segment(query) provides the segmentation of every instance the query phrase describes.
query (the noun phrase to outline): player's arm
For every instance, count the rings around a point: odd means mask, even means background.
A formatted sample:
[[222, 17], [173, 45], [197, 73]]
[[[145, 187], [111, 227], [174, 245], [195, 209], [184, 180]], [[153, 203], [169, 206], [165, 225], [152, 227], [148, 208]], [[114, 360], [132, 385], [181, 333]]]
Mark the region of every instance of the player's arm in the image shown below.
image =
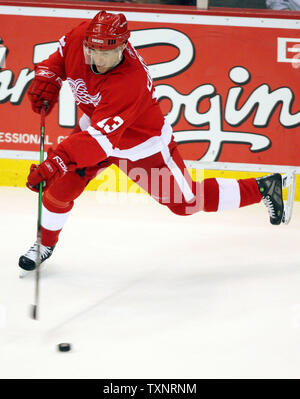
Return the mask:
[[75, 133], [68, 137], [55, 148], [57, 149], [49, 151], [46, 161], [37, 167], [33, 167], [28, 177], [27, 187], [31, 188], [37, 185], [42, 181], [49, 182], [57, 173], [62, 175], [69, 171], [84, 167], [93, 166], [111, 156], [126, 128], [132, 124], [136, 117], [137, 113], [139, 98], [139, 94], [138, 90], [131, 93], [126, 96], [121, 93], [114, 95], [114, 90], [110, 90], [107, 94], [103, 92], [101, 101], [95, 111], [91, 119], [92, 122], [86, 131]]
[[[58, 174], [62, 176], [66, 173], [74, 170], [78, 168], [80, 169], [84, 167], [93, 166], [109, 157], [113, 147], [112, 141], [103, 129], [101, 129], [90, 126], [87, 131], [75, 133], [67, 138], [57, 146], [55, 150], [51, 148], [48, 152], [47, 159], [38, 166], [34, 164], [31, 167], [27, 182], [27, 187], [36, 191], [40, 182], [44, 181], [46, 182], [45, 187], [49, 185], [53, 178]], [[114, 136], [115, 139], [123, 133], [121, 131]], [[90, 134], [91, 129], [95, 129], [95, 133]]]
[[72, 135], [59, 144], [58, 149], [66, 154], [70, 163], [75, 163], [78, 168], [91, 166], [96, 164], [111, 156], [114, 148], [117, 147], [120, 140], [124, 132], [135, 120], [138, 113], [140, 92], [139, 89], [124, 93], [122, 86], [116, 82], [112, 88], [111, 83], [108, 90], [103, 89], [101, 101], [91, 117], [91, 124], [86, 130]]

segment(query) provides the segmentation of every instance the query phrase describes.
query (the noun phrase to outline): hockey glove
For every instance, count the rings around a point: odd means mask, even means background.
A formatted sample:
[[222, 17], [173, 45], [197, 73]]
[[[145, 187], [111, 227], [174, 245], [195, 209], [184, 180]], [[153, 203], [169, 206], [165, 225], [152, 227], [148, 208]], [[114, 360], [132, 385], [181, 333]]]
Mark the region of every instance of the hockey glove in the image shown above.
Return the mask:
[[32, 82], [29, 88], [28, 95], [31, 102], [33, 111], [40, 114], [44, 101], [48, 103], [48, 108], [46, 113], [49, 114], [57, 101], [62, 82], [61, 78], [51, 71], [45, 66], [38, 66], [35, 71], [35, 77]]
[[[30, 168], [30, 172], [28, 176], [26, 185], [31, 191], [39, 192], [39, 183], [44, 182], [43, 186], [43, 190], [49, 186], [54, 177], [59, 176], [57, 175], [63, 176], [69, 170], [67, 166], [68, 162], [67, 160], [63, 159], [61, 154], [57, 154], [51, 149], [49, 149], [47, 159], [40, 164], [41, 165], [32, 164]], [[69, 163], [71, 171], [74, 165]]]

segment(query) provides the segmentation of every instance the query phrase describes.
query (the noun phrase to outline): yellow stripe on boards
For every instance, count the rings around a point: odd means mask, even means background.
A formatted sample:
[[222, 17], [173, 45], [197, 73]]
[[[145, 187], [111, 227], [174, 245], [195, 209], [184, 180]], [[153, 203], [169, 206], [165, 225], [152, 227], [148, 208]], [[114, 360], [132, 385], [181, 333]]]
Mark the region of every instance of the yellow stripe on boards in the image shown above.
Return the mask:
[[[100, 174], [87, 185], [86, 190], [96, 190], [112, 192], [144, 193], [146, 192], [142, 189], [130, 179], [120, 170], [116, 166], [112, 165]], [[31, 163], [39, 163], [34, 161], [9, 159], [0, 159], [0, 186], [4, 186], [25, 187]], [[259, 177], [266, 174], [263, 173], [227, 171], [207, 170], [203, 171], [203, 170], [190, 169], [189, 171], [194, 181], [200, 181], [204, 178], [218, 177], [225, 178], [242, 179], [254, 177]], [[296, 182], [296, 191], [295, 200], [300, 202], [300, 175], [297, 175]], [[284, 191], [284, 199], [287, 199], [287, 188]]]

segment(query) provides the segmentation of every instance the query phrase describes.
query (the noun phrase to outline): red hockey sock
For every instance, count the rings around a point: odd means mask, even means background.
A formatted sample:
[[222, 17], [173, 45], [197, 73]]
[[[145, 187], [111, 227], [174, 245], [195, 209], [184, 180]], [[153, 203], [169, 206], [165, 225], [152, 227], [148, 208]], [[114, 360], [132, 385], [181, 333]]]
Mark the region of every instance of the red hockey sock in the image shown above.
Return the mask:
[[96, 174], [96, 168], [91, 167], [86, 170], [86, 176], [82, 176], [75, 172], [67, 172], [64, 176], [57, 178], [43, 195], [42, 222], [42, 244], [48, 246], [52, 246], [56, 244], [58, 240], [59, 234], [67, 220], [70, 212], [73, 207], [75, 199], [81, 194], [89, 180]]
[[262, 200], [262, 196], [260, 192], [255, 178], [250, 178], [248, 179], [242, 179], [238, 180], [241, 196], [240, 207], [242, 207], [250, 205], [256, 203], [258, 203]]
[[42, 245], [47, 246], [51, 246], [49, 247], [56, 245], [57, 241], [58, 243], [59, 233], [60, 233], [62, 229], [54, 231], [49, 230], [42, 227], [41, 231], [42, 235]]
[[42, 237], [41, 241], [43, 245], [48, 246], [53, 246], [57, 243], [59, 235], [65, 223], [74, 204], [74, 201], [68, 202], [64, 202], [56, 200], [47, 190], [43, 196], [42, 207]]
[[235, 179], [211, 178], [203, 180], [204, 188], [204, 211], [211, 212], [234, 209], [260, 202], [262, 198], [255, 178], [237, 180]]

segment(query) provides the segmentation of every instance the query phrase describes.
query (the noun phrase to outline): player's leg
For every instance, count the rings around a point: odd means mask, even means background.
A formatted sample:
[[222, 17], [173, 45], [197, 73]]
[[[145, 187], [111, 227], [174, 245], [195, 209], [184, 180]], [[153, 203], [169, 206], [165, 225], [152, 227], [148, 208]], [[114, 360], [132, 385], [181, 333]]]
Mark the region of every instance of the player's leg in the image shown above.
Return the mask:
[[[111, 164], [107, 159], [101, 166], [97, 165], [93, 167], [79, 169], [74, 172], [69, 172], [62, 177], [58, 177], [43, 194], [42, 203], [42, 226], [41, 249], [41, 258], [42, 262], [49, 258], [52, 254], [62, 229], [67, 220], [72, 208], [74, 204], [74, 200], [81, 194], [86, 186], [96, 175], [101, 168], [105, 168]], [[35, 242], [31, 248], [19, 259], [19, 266], [25, 270], [34, 270], [37, 257], [37, 242]], [[78, 124], [71, 133], [72, 134], [79, 132], [87, 128], [90, 123], [90, 119], [84, 114], [81, 118]]]
[[273, 224], [281, 224], [284, 208], [282, 193], [282, 178], [280, 174], [273, 174], [257, 179], [253, 178], [236, 180], [237, 179], [212, 178], [203, 180], [204, 191], [205, 193], [204, 211], [209, 212], [213, 212], [233, 209], [250, 205], [260, 202], [262, 200], [267, 207], [270, 217], [270, 222]]
[[[200, 183], [192, 181], [191, 177], [186, 168], [181, 156], [178, 151], [177, 144], [173, 141], [163, 151], [148, 158], [142, 159], [134, 162], [122, 160], [118, 165], [130, 178], [136, 182], [155, 199], [160, 203], [167, 206], [174, 213], [180, 215], [190, 215], [202, 210], [206, 212], [213, 212], [234, 209], [258, 203], [267, 196], [266, 204], [270, 213], [270, 221], [274, 224], [280, 224], [282, 217], [283, 209], [281, 176], [277, 174], [274, 176], [267, 176], [261, 179], [250, 178], [237, 180], [235, 179], [213, 178], [205, 179]], [[276, 191], [272, 194], [268, 188], [272, 184], [276, 186]], [[263, 193], [262, 184], [265, 188]], [[143, 178], [140, 177], [144, 174]]]
[[[253, 178], [243, 179], [213, 178], [204, 179], [201, 183], [189, 182], [195, 195], [195, 204], [197, 204], [197, 200], [200, 195], [203, 211], [208, 212], [216, 212], [226, 210], [230, 210], [258, 203], [262, 200], [267, 207], [270, 217], [271, 224], [280, 224], [282, 220], [284, 209], [282, 194], [282, 178], [280, 174], [273, 174], [257, 179]], [[178, 206], [172, 203], [169, 207], [172, 211], [178, 214], [186, 215], [194, 213], [199, 210], [193, 203], [186, 206], [184, 202]], [[186, 169], [184, 163], [179, 153], [176, 145], [171, 144], [170, 149], [170, 155], [183, 174]]]
[[[103, 164], [70, 172], [67, 172], [64, 176], [60, 177], [53, 181], [47, 190], [43, 193], [42, 204], [42, 224], [41, 247], [41, 258], [42, 262], [50, 257], [59, 238], [60, 233], [67, 220], [74, 205], [74, 201], [83, 191], [90, 180], [95, 177], [99, 169], [106, 167], [104, 163]], [[19, 266], [25, 270], [34, 270], [37, 257], [37, 244], [35, 243], [25, 255], [21, 256], [19, 260]]]
[[[193, 204], [197, 210], [193, 209], [193, 213], [201, 209], [201, 199], [199, 195], [196, 199], [193, 191], [197, 184], [192, 180], [187, 170], [183, 173], [172, 159], [167, 166], [163, 153], [159, 152], [149, 157], [134, 161], [111, 157], [111, 161], [116, 165], [132, 180], [136, 183], [144, 190], [150, 194], [154, 199], [160, 203], [169, 207], [173, 205], [181, 207], [183, 202], [186, 204]], [[169, 170], [172, 169], [173, 173]]]
[[192, 181], [191, 177], [178, 151], [177, 144], [173, 141], [160, 152], [149, 157], [134, 162], [130, 161], [112, 159], [129, 177], [139, 185], [161, 204], [166, 206], [174, 213], [180, 215], [190, 215], [202, 210], [206, 212], [237, 208], [243, 206], [249, 205], [261, 201], [262, 197], [260, 193], [255, 179], [248, 179], [239, 181], [232, 179], [206, 179], [201, 183]]

